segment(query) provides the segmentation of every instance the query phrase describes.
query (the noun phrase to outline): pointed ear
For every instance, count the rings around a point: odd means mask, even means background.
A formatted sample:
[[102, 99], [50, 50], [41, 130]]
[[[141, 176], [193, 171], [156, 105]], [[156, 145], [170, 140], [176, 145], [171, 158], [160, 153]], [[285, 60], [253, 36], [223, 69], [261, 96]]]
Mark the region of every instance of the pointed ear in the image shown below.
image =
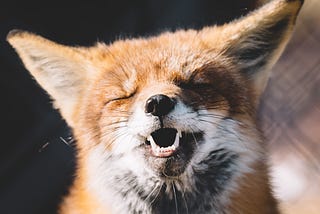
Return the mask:
[[272, 1], [244, 17], [240, 19], [220, 27], [213, 28], [211, 31], [207, 29], [208, 33], [207, 38], [211, 39], [215, 39], [215, 46], [219, 46], [221, 53], [232, 59], [239, 71], [252, 81], [254, 90], [258, 98], [261, 94], [266, 86], [271, 66], [273, 66], [278, 59], [289, 39], [294, 26], [297, 15], [303, 3], [303, 0], [272, 0]]
[[74, 115], [76, 112], [76, 106], [80, 99], [86, 84], [86, 70], [85, 59], [78, 48], [74, 48], [61, 45], [55, 43], [36, 35], [26, 32], [17, 30], [13, 30], [8, 34], [7, 39], [9, 43], [13, 46], [21, 58], [24, 64], [37, 81], [53, 98], [55, 106], [60, 109], [63, 116], [67, 121], [69, 125], [73, 126], [74, 122]]

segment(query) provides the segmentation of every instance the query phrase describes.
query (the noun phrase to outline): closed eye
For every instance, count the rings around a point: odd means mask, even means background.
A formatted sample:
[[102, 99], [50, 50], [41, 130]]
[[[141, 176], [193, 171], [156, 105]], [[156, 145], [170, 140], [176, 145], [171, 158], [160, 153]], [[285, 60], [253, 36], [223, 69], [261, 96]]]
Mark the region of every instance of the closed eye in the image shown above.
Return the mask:
[[180, 82], [176, 84], [178, 85], [176, 86], [178, 86], [183, 89], [193, 90], [200, 89], [211, 88], [212, 86], [211, 84], [207, 83], [203, 83], [187, 82]]
[[108, 100], [105, 104], [107, 104], [117, 101], [128, 99], [132, 98], [136, 93], [135, 91], [126, 96], [121, 96], [109, 99]]

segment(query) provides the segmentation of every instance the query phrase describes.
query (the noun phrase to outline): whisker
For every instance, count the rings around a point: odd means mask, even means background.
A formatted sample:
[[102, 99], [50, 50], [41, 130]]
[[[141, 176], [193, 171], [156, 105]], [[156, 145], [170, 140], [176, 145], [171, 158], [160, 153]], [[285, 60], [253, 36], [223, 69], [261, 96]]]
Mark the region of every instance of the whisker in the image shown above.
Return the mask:
[[71, 142], [67, 142], [63, 137], [59, 137], [61, 141], [67, 145], [67, 146], [71, 147], [69, 143]]
[[237, 134], [237, 132], [227, 129], [223, 127], [220, 127], [221, 130], [235, 137], [240, 144], [246, 148], [246, 150], [254, 152], [259, 152], [259, 151], [252, 148], [247, 145], [245, 140], [240, 136], [242, 135]]
[[[116, 140], [123, 137], [127, 135], [127, 133], [125, 132], [122, 132], [118, 133], [112, 136], [113, 137], [108, 139], [109, 142], [111, 142], [107, 144], [106, 147], [107, 148], [111, 147], [114, 143], [115, 145]], [[102, 135], [102, 137], [106, 137], [106, 135]]]
[[158, 187], [158, 186], [157, 184], [147, 196], [145, 199], [145, 201], [149, 200], [149, 199], [157, 189]]
[[106, 124], [106, 126], [111, 126], [115, 124], [123, 123], [127, 123], [129, 120], [128, 119], [124, 119], [124, 120], [115, 121], [111, 123]]
[[159, 189], [157, 193], [153, 199], [150, 203], [152, 205], [158, 197], [160, 194], [161, 190], [163, 187], [164, 184], [163, 181], [159, 187]]
[[46, 142], [45, 144], [41, 146], [41, 147], [38, 151], [38, 152], [42, 152], [50, 143], [51, 142]]
[[226, 117], [225, 115], [212, 114], [208, 113], [209, 114], [199, 114], [199, 117], [204, 117], [213, 118], [222, 119]]
[[193, 127], [189, 126], [189, 127], [191, 131], [192, 136], [194, 140], [197, 147], [197, 149], [199, 145], [197, 144], [199, 144], [194, 134], [195, 131], [194, 131]]
[[113, 109], [112, 108], [112, 112], [122, 113], [128, 115], [130, 115], [134, 113], [132, 112], [127, 110]]
[[131, 116], [129, 115], [124, 114], [110, 115], [110, 114], [106, 116], [103, 117], [108, 118], [118, 118]]
[[171, 183], [173, 191], [175, 204], [175, 208], [176, 214], [178, 214], [179, 213], [178, 208], [177, 199], [175, 185], [173, 180]]
[[201, 119], [200, 119], [197, 121], [204, 122], [217, 126], [219, 125], [219, 123], [212, 121]]
[[102, 136], [108, 135], [114, 133], [114, 132], [118, 132], [119, 130], [124, 129], [128, 126], [125, 125], [120, 125], [116, 126], [110, 127], [103, 129], [103, 133]]
[[184, 191], [181, 187], [182, 195], [182, 199], [183, 199], [186, 210], [186, 214], [189, 214], [188, 206], [185, 195], [185, 189]]

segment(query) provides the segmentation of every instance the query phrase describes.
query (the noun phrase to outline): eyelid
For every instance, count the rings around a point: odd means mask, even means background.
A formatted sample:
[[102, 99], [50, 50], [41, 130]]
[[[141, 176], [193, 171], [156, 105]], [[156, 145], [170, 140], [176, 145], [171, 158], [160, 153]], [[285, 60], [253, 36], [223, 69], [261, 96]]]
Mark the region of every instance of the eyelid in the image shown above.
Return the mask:
[[131, 98], [132, 97], [137, 93], [135, 91], [126, 96], [121, 96], [114, 98], [109, 99], [105, 104], [105, 105], [113, 102], [116, 101], [127, 99]]
[[193, 79], [191, 79], [187, 81], [181, 81], [177, 83], [177, 87], [178, 86], [181, 88], [189, 89], [193, 88], [194, 89], [199, 88], [210, 87], [211, 85], [211, 84], [207, 82], [196, 81]]

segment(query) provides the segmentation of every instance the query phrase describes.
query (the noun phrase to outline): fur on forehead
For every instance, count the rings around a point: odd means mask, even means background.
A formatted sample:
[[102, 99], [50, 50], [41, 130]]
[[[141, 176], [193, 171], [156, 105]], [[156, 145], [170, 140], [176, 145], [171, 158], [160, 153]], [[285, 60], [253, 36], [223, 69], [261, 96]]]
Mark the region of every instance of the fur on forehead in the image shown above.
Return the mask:
[[[235, 70], [231, 59], [223, 55], [223, 51], [207, 45], [202, 38], [204, 37], [203, 33], [193, 30], [186, 31], [182, 30], [173, 33], [169, 32], [162, 34], [157, 37], [152, 37], [148, 39], [143, 39], [125, 40], [117, 41], [110, 45], [99, 43], [96, 47], [92, 49], [95, 53], [92, 58], [93, 64], [100, 67], [101, 75], [105, 75], [105, 79], [110, 79], [114, 83], [118, 81], [123, 83], [123, 80], [132, 79], [136, 79], [140, 84], [149, 80], [154, 81], [169, 81], [178, 77], [185, 81], [192, 76], [195, 72], [202, 71], [209, 67], [217, 71], [222, 70], [232, 72]], [[100, 75], [96, 78], [101, 79]]]

